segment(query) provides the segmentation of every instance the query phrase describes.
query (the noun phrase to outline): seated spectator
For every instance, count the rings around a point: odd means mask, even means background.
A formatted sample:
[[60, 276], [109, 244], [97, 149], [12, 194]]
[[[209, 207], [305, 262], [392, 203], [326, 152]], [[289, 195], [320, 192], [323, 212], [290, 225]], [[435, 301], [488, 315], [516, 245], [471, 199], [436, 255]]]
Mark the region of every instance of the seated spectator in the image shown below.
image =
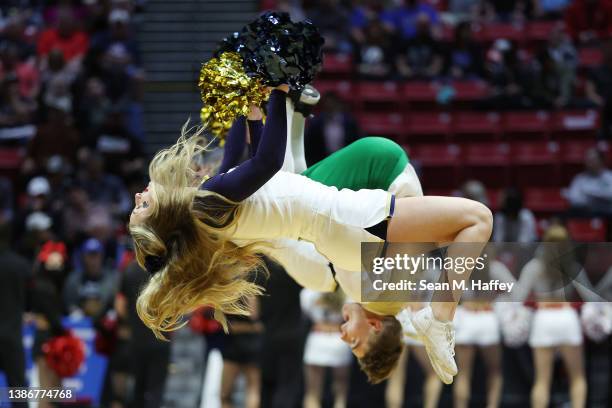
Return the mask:
[[0, 127], [13, 127], [30, 123], [33, 121], [33, 114], [36, 108], [35, 101], [26, 99], [21, 95], [20, 90], [19, 81], [16, 75], [13, 73], [4, 77], [0, 82]]
[[394, 28], [380, 19], [383, 11], [383, 4], [376, 0], [357, 0], [353, 2], [353, 7], [350, 14], [350, 22], [351, 36], [354, 42], [359, 45], [365, 41], [366, 35], [366, 28], [374, 20], [381, 22], [385, 30], [390, 31]]
[[12, 184], [10, 180], [6, 177], [0, 176], [0, 225], [11, 222], [13, 218], [14, 210], [14, 206]]
[[477, 201], [489, 207], [489, 201], [486, 189], [483, 183], [477, 180], [468, 180], [462, 185], [461, 190], [461, 196], [468, 199], [472, 200]]
[[602, 44], [603, 58], [602, 64], [591, 72], [587, 81], [585, 92], [588, 99], [595, 105], [601, 109], [601, 125], [600, 138], [610, 140], [612, 137], [612, 39], [609, 39]]
[[307, 161], [309, 165], [313, 164], [325, 158], [330, 154], [351, 143], [360, 137], [360, 132], [356, 121], [347, 108], [344, 102], [334, 93], [328, 93], [323, 96], [321, 113], [308, 122], [305, 139], [307, 142], [305, 148]]
[[99, 129], [96, 130], [92, 136], [87, 142], [87, 146], [103, 156], [106, 166], [110, 173], [114, 174], [121, 177], [133, 171], [139, 171], [144, 170], [145, 165], [144, 158], [144, 154], [141, 143], [129, 130], [126, 125], [125, 112], [125, 108], [118, 106], [113, 106]]
[[6, 41], [0, 43], [0, 82], [9, 77], [16, 78], [20, 97], [29, 103], [34, 104], [38, 95], [40, 83], [38, 70], [32, 60], [26, 59], [22, 59], [17, 45], [12, 42]]
[[129, 213], [133, 204], [131, 198], [127, 196], [127, 191], [121, 179], [116, 176], [106, 172], [104, 158], [99, 152], [94, 151], [84, 154], [84, 166], [78, 176], [80, 183], [87, 193], [88, 197], [95, 203], [107, 206], [112, 215], [121, 216]]
[[349, 12], [341, 5], [339, 0], [321, 0], [316, 7], [311, 10], [308, 14], [309, 18], [318, 28], [325, 40], [323, 48], [326, 51], [342, 53], [350, 53], [352, 49], [349, 35], [350, 31], [349, 26]]
[[62, 52], [64, 59], [67, 63], [79, 64], [81, 59], [87, 51], [89, 43], [89, 39], [87, 34], [77, 29], [75, 20], [71, 8], [62, 8], [57, 11], [57, 25], [42, 32], [38, 42], [37, 51], [40, 58], [43, 69], [47, 66], [47, 57], [52, 50], [57, 49]]
[[25, 231], [22, 230], [20, 234], [15, 235], [19, 237], [17, 244], [17, 248], [22, 255], [30, 259], [33, 259], [44, 243], [55, 238], [55, 234], [52, 232], [53, 222], [50, 216], [40, 210], [29, 214], [25, 219]]
[[139, 48], [132, 33], [130, 23], [131, 18], [128, 11], [121, 9], [114, 9], [109, 13], [108, 20], [108, 30], [100, 32], [99, 34], [92, 38], [91, 47], [105, 51], [115, 44], [122, 44], [129, 54], [132, 62], [137, 66], [141, 65]]
[[104, 249], [102, 243], [93, 237], [84, 242], [81, 248], [81, 269], [74, 270], [67, 278], [64, 289], [64, 302], [67, 309], [70, 313], [78, 313], [90, 317], [94, 320], [101, 317], [112, 306], [117, 287], [117, 274], [115, 270], [107, 268], [103, 265], [104, 255]]
[[560, 78], [556, 63], [548, 51], [544, 49], [537, 54], [531, 85], [528, 88], [529, 95], [533, 107], [541, 109], [559, 108], [563, 106], [569, 101], [562, 95]]
[[453, 18], [457, 20], [457, 21], [476, 20], [481, 10], [481, 0], [449, 0], [448, 5], [448, 10]]
[[585, 155], [585, 171], [575, 176], [570, 185], [566, 195], [574, 211], [579, 212], [596, 215], [601, 214], [612, 214], [612, 172], [606, 167], [603, 153], [595, 148], [591, 148]]
[[491, 88], [491, 97], [485, 101], [485, 105], [488, 109], [492, 108], [500, 110], [509, 109], [519, 109], [529, 107], [531, 103], [528, 97], [528, 90], [532, 73], [529, 65], [521, 63], [517, 51], [512, 43], [505, 39], [499, 39], [494, 42], [491, 48], [487, 53], [486, 72]]
[[470, 22], [462, 22], [456, 26], [454, 40], [448, 47], [445, 54], [445, 73], [455, 79], [469, 79], [482, 77], [484, 73], [484, 64], [481, 46], [472, 39], [472, 31]]
[[66, 189], [66, 201], [62, 211], [61, 235], [70, 246], [81, 240], [88, 235], [95, 235], [103, 239], [108, 238], [108, 230], [112, 228], [112, 220], [109, 207], [103, 204], [95, 203], [90, 199], [86, 190], [78, 181], [73, 181]]
[[75, 115], [79, 129], [81, 129], [86, 139], [93, 137], [92, 135], [101, 128], [108, 115], [112, 108], [113, 104], [110, 98], [107, 94], [106, 86], [100, 77], [96, 76], [92, 76], [83, 80], [80, 94], [78, 96], [78, 102], [75, 107]]
[[364, 35], [364, 41], [355, 47], [355, 60], [357, 71], [361, 77], [368, 79], [383, 79], [389, 76], [393, 68], [393, 53], [392, 40], [389, 34], [385, 29], [380, 21], [376, 19], [371, 21], [365, 28]]
[[408, 79], [430, 79], [436, 77], [441, 73], [443, 65], [443, 53], [441, 45], [433, 36], [431, 29], [430, 18], [427, 14], [423, 13], [418, 16], [416, 23], [416, 34], [407, 40], [398, 52], [396, 60], [396, 67], [400, 77]]
[[523, 207], [523, 198], [521, 192], [515, 188], [508, 188], [503, 192], [500, 210], [494, 214], [493, 242], [514, 242], [527, 243], [536, 241], [537, 237], [536, 220], [534, 214], [528, 209]]
[[564, 30], [561, 24], [557, 24], [552, 30], [548, 39], [547, 50], [549, 55], [554, 61], [556, 66], [555, 69], [559, 78], [561, 95], [566, 104], [572, 96], [575, 83], [576, 72], [578, 61], [577, 53], [570, 39]]
[[574, 42], [584, 44], [592, 43], [596, 41], [609, 37], [612, 33], [612, 3], [608, 0], [576, 0], [566, 9], [565, 16], [565, 23], [568, 31]]
[[76, 163], [77, 151], [80, 141], [79, 133], [76, 128], [72, 125], [73, 120], [70, 111], [70, 100], [67, 97], [49, 101], [47, 119], [37, 127], [36, 133], [29, 143], [26, 158], [23, 165], [23, 169], [26, 174], [31, 174], [43, 171], [49, 158], [56, 155], [60, 157], [73, 167]]
[[432, 6], [426, 2], [417, 0], [400, 0], [402, 4], [398, 7], [383, 13], [382, 16], [383, 21], [391, 25], [398, 34], [406, 40], [413, 38], [418, 34], [419, 19], [423, 20], [422, 14], [428, 16], [428, 22], [436, 30], [440, 22], [437, 10]]
[[566, 8], [571, 4], [571, 0], [533, 0], [533, 6], [534, 10], [533, 11], [534, 16], [538, 18], [542, 18], [548, 20], [558, 20], [563, 18], [563, 14]]
[[43, 72], [42, 79], [42, 100], [48, 103], [55, 100], [66, 99], [70, 100], [69, 112], [72, 111], [72, 91], [71, 89], [80, 69], [80, 65], [70, 64], [66, 64], [63, 54], [60, 50], [55, 49], [48, 54], [47, 61], [47, 69]]
[[300, 21], [305, 20], [306, 16], [304, 11], [300, 0], [279, 0], [276, 5], [277, 6], [272, 8], [281, 12], [285, 12], [289, 14], [292, 21]]
[[506, 22], [515, 22], [517, 23], [525, 21], [531, 14], [531, 7], [532, 5], [530, 0], [485, 0], [484, 5], [487, 14], [494, 16], [495, 20]]

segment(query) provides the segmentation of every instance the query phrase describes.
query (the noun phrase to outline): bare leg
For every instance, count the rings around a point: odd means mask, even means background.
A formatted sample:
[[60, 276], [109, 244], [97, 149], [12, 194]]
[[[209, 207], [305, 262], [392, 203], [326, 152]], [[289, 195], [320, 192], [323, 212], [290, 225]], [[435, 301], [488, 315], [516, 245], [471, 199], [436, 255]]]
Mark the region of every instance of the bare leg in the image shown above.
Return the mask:
[[246, 378], [246, 401], [245, 408], [259, 408], [260, 404], [261, 380], [261, 375], [259, 367], [255, 365], [249, 365], [244, 367], [244, 370]]
[[[492, 215], [490, 210], [485, 206], [475, 201], [453, 197], [423, 196], [425, 197], [406, 197], [397, 199], [395, 213], [389, 224], [387, 235], [387, 240], [391, 242], [433, 242], [439, 244], [451, 242], [446, 255], [450, 258], [467, 257], [475, 258], [479, 256], [490, 237], [492, 229]], [[432, 308], [434, 316], [439, 320], [449, 321], [453, 319], [456, 307], [460, 294], [460, 290], [456, 290], [450, 297], [446, 294], [434, 293]], [[456, 280], [467, 280], [472, 270], [459, 273], [451, 270], [447, 272], [449, 282]]]
[[334, 404], [334, 408], [345, 408], [346, 406], [348, 387], [349, 376], [350, 374], [349, 370], [349, 366], [342, 366], [340, 367], [335, 367], [333, 370], [333, 382]]
[[420, 346], [412, 346], [411, 348], [425, 375], [425, 381], [423, 387], [424, 402], [423, 407], [426, 408], [437, 408], [442, 388], [442, 383], [436, 374], [432, 367], [424, 347]]
[[456, 356], [458, 369], [458, 373], [453, 387], [454, 407], [457, 408], [468, 408], [471, 392], [471, 381], [473, 365], [475, 354], [475, 347], [471, 345], [458, 345], [456, 348]]
[[570, 390], [571, 404], [572, 408], [582, 408], [586, 406], [587, 386], [585, 376], [583, 354], [583, 350], [582, 346], [562, 346], [560, 349], [565, 366], [569, 377], [570, 385]]
[[493, 345], [491, 346], [483, 347], [481, 355], [487, 368], [487, 408], [494, 408], [499, 406], [500, 402], [503, 381], [501, 365], [501, 349], [500, 345]]
[[550, 388], [552, 380], [552, 374], [554, 359], [554, 348], [550, 347], [537, 347], [533, 349], [535, 369], [535, 381], [531, 393], [531, 404], [532, 408], [544, 408], [548, 407], [550, 395]]
[[221, 389], [221, 402], [223, 408], [232, 408], [232, 396], [234, 385], [236, 379], [240, 373], [240, 366], [236, 363], [225, 360], [223, 362], [223, 367]]
[[[36, 360], [39, 376], [39, 386], [44, 389], [55, 388], [61, 388], [61, 380], [53, 370], [48, 366], [45, 357], [38, 357]], [[46, 400], [40, 400], [38, 407], [41, 408], [52, 408], [56, 405]]]
[[325, 367], [309, 365], [305, 365], [305, 385], [304, 404], [304, 408], [320, 408], [321, 404], [321, 398], [323, 386], [324, 368]]
[[403, 406], [406, 375], [406, 364], [408, 360], [409, 352], [408, 347], [404, 347], [399, 359], [397, 366], [388, 380], [385, 392], [386, 408], [400, 408]]

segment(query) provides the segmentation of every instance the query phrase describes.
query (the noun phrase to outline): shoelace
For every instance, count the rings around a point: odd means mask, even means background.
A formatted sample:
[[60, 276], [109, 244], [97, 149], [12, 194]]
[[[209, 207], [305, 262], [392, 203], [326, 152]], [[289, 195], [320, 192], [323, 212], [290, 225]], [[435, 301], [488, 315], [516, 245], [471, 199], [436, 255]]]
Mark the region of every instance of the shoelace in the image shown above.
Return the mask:
[[451, 348], [451, 356], [455, 357], [455, 340], [454, 338], [452, 326], [448, 323], [445, 327], [446, 338]]

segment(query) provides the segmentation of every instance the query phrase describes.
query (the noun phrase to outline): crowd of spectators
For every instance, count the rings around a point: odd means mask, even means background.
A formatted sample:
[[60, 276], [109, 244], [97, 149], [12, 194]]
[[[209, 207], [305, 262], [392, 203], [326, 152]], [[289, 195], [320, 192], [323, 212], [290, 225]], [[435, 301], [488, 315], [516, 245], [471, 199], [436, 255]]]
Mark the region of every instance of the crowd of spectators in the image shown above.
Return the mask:
[[[143, 147], [142, 99], [144, 72], [135, 33], [144, 2], [131, 0], [47, 1], [3, 1], [0, 5], [0, 150], [18, 156], [21, 166], [17, 171], [0, 173], [0, 227], [4, 242], [31, 263], [24, 272], [26, 320], [37, 327], [32, 355], [38, 367], [38, 383], [44, 387], [58, 386], [59, 378], [46, 365], [42, 350], [44, 341], [63, 332], [62, 316], [89, 317], [97, 327], [113, 316], [116, 297], [121, 291], [138, 292], [119, 274], [133, 259], [125, 226], [132, 207], [132, 196], [145, 185], [146, 163]], [[108, 379], [103, 398], [104, 407], [126, 396], [117, 396], [116, 381]], [[118, 365], [114, 362], [121, 353], [114, 353], [111, 359], [109, 377]], [[23, 376], [12, 386], [25, 386]], [[20, 337], [20, 332], [13, 330], [9, 336]], [[120, 336], [120, 341], [129, 342], [129, 336]], [[15, 370], [5, 366], [3, 370], [8, 374]], [[123, 319], [125, 324], [134, 319]]]

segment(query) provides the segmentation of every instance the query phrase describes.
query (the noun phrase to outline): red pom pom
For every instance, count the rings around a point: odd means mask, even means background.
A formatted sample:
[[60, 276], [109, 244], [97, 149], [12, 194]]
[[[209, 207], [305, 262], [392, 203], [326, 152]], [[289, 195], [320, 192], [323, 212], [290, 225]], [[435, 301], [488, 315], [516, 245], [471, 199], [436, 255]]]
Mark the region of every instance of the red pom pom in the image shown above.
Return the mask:
[[82, 341], [71, 333], [68, 333], [63, 335], [54, 337], [43, 344], [42, 349], [45, 354], [46, 360], [50, 368], [54, 370], [60, 378], [74, 376], [78, 371], [85, 358], [85, 348]]

